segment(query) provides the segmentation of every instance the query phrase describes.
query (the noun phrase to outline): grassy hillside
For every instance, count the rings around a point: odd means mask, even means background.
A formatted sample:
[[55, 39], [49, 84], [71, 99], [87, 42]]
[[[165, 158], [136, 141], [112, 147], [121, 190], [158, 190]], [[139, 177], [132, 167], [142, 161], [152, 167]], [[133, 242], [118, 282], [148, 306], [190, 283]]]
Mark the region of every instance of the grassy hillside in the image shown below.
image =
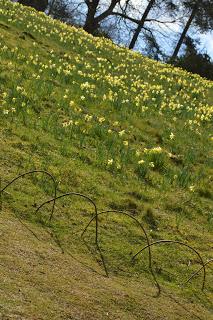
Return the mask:
[[[169, 239], [187, 243], [199, 251], [205, 262], [212, 257], [213, 196], [212, 177], [212, 149], [213, 83], [195, 75], [162, 63], [158, 63], [139, 54], [114, 45], [110, 40], [92, 37], [82, 30], [67, 26], [31, 9], [5, 0], [0, 1], [0, 171], [2, 188], [16, 175], [32, 170], [46, 170], [57, 178], [57, 195], [73, 191], [87, 195], [97, 204], [98, 210], [125, 210], [143, 224], [151, 241]], [[184, 247], [170, 244], [163, 244], [152, 248], [153, 268], [162, 289], [161, 297], [155, 298], [156, 289], [148, 267], [148, 251], [144, 251], [133, 265], [131, 257], [147, 243], [138, 225], [127, 216], [116, 213], [102, 214], [99, 219], [99, 242], [109, 273], [109, 278], [105, 277], [100, 255], [95, 246], [95, 223], [92, 222], [85, 236], [86, 244], [80, 239], [81, 232], [93, 215], [94, 210], [90, 203], [79, 197], [66, 197], [57, 201], [52, 222], [48, 220], [52, 204], [44, 206], [38, 216], [34, 213], [39, 204], [53, 196], [53, 187], [49, 178], [42, 174], [33, 174], [16, 181], [2, 195], [0, 254], [0, 314], [3, 319], [204, 319], [211, 319], [213, 288], [212, 264], [208, 266], [205, 290], [201, 291], [202, 273], [185, 286], [180, 286], [200, 265], [196, 254]]]

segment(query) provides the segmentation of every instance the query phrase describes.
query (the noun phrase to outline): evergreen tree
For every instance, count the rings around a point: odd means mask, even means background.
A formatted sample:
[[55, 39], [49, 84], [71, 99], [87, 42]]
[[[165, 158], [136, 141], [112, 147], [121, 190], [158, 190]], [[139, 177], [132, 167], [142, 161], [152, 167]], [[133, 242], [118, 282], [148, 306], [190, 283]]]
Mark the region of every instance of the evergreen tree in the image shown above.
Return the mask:
[[196, 73], [208, 79], [213, 80], [213, 63], [210, 57], [205, 52], [204, 54], [199, 52], [197, 48], [195, 40], [191, 39], [190, 37], [186, 37], [184, 41], [184, 43], [186, 47], [185, 52], [181, 57], [176, 60], [175, 65], [181, 67], [186, 70], [193, 73]]
[[40, 11], [45, 11], [48, 5], [48, 0], [18, 0], [19, 3], [23, 5], [32, 7], [37, 10]]
[[183, 6], [185, 9], [189, 9], [191, 13], [183, 30], [176, 46], [171, 58], [171, 61], [174, 61], [177, 57], [177, 56], [186, 36], [189, 29], [192, 24], [193, 23], [196, 28], [201, 30], [202, 32], [206, 32], [213, 29], [213, 1], [211, 0], [185, 0], [187, 1], [183, 1]]
[[57, 19], [63, 22], [70, 23], [68, 24], [73, 24], [74, 22], [74, 18], [70, 8], [70, 3], [66, 0], [52, 0], [49, 4], [48, 13], [46, 14], [51, 15], [52, 18]]

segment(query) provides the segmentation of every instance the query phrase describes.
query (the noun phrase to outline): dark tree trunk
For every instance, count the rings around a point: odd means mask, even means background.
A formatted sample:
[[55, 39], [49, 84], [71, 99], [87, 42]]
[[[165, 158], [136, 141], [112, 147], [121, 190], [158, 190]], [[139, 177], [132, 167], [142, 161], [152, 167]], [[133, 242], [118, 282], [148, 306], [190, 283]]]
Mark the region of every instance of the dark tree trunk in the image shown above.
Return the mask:
[[182, 45], [186, 35], [188, 31], [190, 26], [196, 15], [198, 10], [198, 1], [194, 6], [194, 7], [189, 18], [185, 27], [180, 37], [175, 49], [171, 58], [172, 63], [175, 59], [176, 59], [180, 49]]
[[95, 0], [91, 1], [87, 1], [86, 3], [88, 8], [87, 16], [86, 17], [86, 21], [84, 25], [84, 30], [88, 32], [88, 33], [95, 34], [95, 32], [98, 28], [98, 22], [96, 18], [95, 17], [96, 12], [99, 4], [99, 0]]
[[97, 12], [98, 7], [100, 0], [87, 0], [84, 2], [86, 2], [88, 9], [87, 15], [86, 17], [86, 21], [84, 26], [84, 30], [91, 34], [95, 35], [97, 30], [98, 29], [101, 22], [102, 21], [109, 16], [113, 14], [113, 10], [120, 1], [121, 0], [111, 0], [111, 1], [107, 9], [98, 16], [95, 16]]
[[23, 5], [32, 7], [37, 10], [39, 11], [43, 11], [44, 12], [47, 7], [48, 3], [48, 0], [18, 0], [19, 3]]
[[150, 0], [147, 7], [146, 8], [146, 9], [139, 23], [137, 28], [136, 29], [132, 39], [129, 46], [129, 49], [133, 49], [135, 45], [139, 35], [143, 27], [147, 17], [149, 13], [155, 2], [155, 0]]

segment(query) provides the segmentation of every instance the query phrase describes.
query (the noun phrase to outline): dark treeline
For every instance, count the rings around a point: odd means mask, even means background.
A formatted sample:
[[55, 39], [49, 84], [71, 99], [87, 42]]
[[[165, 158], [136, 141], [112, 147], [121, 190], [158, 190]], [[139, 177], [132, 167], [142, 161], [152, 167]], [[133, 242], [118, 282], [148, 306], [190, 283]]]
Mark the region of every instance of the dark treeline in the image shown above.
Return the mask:
[[[213, 29], [213, 0], [108, 0], [18, 0], [19, 3], [32, 7], [66, 23], [83, 27], [85, 31], [95, 36], [105, 36], [110, 38], [120, 44], [124, 44], [131, 49], [140, 47], [140, 43], [144, 43], [143, 53], [152, 58], [172, 63], [185, 69], [199, 74], [213, 80], [212, 70], [213, 64], [210, 58], [206, 53], [202, 54], [197, 48], [195, 41], [191, 39], [189, 35], [190, 31], [205, 34]], [[173, 50], [171, 50], [171, 55], [165, 54], [165, 43], [168, 38], [173, 45]], [[178, 26], [178, 31], [174, 32]]]

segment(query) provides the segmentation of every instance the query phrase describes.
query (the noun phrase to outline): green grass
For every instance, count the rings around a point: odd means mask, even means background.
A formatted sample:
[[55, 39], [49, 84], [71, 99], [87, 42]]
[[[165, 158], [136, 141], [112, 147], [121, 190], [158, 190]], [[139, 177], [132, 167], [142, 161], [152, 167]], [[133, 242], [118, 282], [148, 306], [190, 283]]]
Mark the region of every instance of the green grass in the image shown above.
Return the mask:
[[[211, 258], [212, 216], [212, 113], [213, 83], [177, 68], [150, 60], [139, 54], [116, 46], [106, 39], [94, 38], [81, 30], [64, 25], [30, 9], [7, 1], [1, 1], [0, 8], [0, 160], [1, 187], [17, 175], [35, 169], [47, 170], [57, 178], [58, 194], [74, 191], [86, 194], [96, 202], [99, 210], [127, 210], [144, 225], [151, 240], [170, 239], [186, 242], [200, 252], [204, 260]], [[212, 273], [209, 265], [205, 292], [201, 293], [201, 275], [192, 281], [186, 288], [180, 289], [179, 284], [199, 268], [197, 257], [189, 251], [175, 245], [163, 245], [153, 248], [153, 264], [158, 280], [165, 291], [160, 299], [152, 298], [155, 291], [148, 268], [148, 252], [142, 254], [135, 265], [131, 264], [131, 256], [147, 243], [138, 226], [129, 218], [119, 214], [100, 215], [100, 243], [111, 278], [105, 280], [103, 269], [97, 262], [101, 259], [95, 249], [94, 240], [95, 224], [91, 224], [85, 237], [87, 244], [95, 256], [92, 256], [80, 238], [82, 229], [93, 215], [94, 210], [88, 202], [77, 197], [65, 198], [57, 202], [54, 218], [49, 224], [50, 204], [41, 209], [40, 216], [35, 216], [35, 207], [53, 195], [53, 188], [50, 180], [41, 174], [26, 177], [11, 185], [2, 196], [1, 224], [4, 236], [0, 242], [3, 259], [0, 278], [6, 278], [0, 289], [0, 314], [15, 317], [22, 308], [23, 316], [29, 319], [61, 319], [85, 319], [165, 319], [165, 313], [168, 319], [210, 318], [212, 290]], [[44, 230], [51, 231], [66, 252], [62, 255], [57, 245]], [[38, 240], [20, 224], [19, 218], [43, 241]], [[170, 297], [169, 303], [165, 303], [165, 294]], [[26, 292], [20, 298], [19, 289]], [[46, 275], [40, 276], [41, 268]], [[92, 284], [93, 279], [96, 283], [95, 289]], [[31, 281], [35, 287], [30, 288]], [[73, 279], [72, 273], [77, 274]]]

